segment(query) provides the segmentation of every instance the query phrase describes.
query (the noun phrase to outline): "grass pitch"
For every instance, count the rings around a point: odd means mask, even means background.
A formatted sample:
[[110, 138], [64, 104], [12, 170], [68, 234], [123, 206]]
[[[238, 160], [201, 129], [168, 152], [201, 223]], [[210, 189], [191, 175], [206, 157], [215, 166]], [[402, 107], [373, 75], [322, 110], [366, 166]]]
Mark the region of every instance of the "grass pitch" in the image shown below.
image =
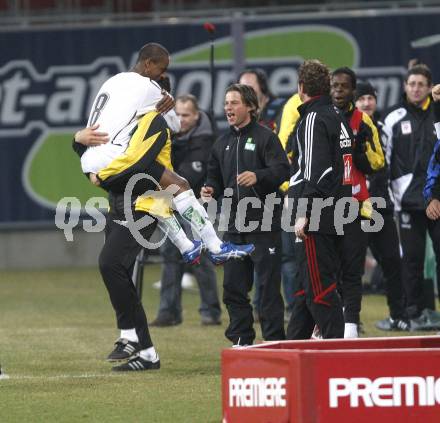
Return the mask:
[[[66, 270], [0, 272], [0, 362], [9, 379], [0, 379], [0, 422], [148, 422], [221, 423], [220, 351], [230, 346], [223, 333], [227, 320], [226, 311], [222, 315], [223, 325], [219, 327], [201, 327], [198, 311], [199, 296], [197, 291], [183, 291], [184, 323], [176, 327], [151, 329], [152, 338], [161, 359], [162, 368], [158, 371], [118, 374], [111, 372], [111, 365], [105, 359], [118, 335], [115, 325], [114, 315], [104, 286], [96, 269], [86, 270]], [[367, 336], [392, 335], [375, 330], [373, 322], [386, 316], [387, 310], [384, 297], [368, 296], [363, 299], [362, 319]], [[157, 264], [145, 268], [143, 301], [149, 320], [154, 319], [159, 299], [159, 291], [152, 288], [152, 283], [160, 278], [160, 269]], [[221, 286], [222, 272], [219, 268], [218, 279]], [[256, 342], [261, 341], [260, 331]]]

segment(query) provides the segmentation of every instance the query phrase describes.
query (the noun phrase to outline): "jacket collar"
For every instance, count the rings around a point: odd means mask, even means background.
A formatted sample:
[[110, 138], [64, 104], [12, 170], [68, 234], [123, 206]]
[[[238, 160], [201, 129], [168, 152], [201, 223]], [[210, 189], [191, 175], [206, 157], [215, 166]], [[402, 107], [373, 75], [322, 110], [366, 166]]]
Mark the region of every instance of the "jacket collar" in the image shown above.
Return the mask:
[[350, 118], [352, 115], [355, 109], [353, 102], [350, 102], [349, 107], [348, 106], [347, 110], [340, 110], [340, 111], [346, 118]]
[[330, 96], [326, 95], [323, 95], [319, 96], [313, 97], [306, 102], [301, 104], [298, 108], [298, 110], [300, 114], [300, 116], [304, 116], [304, 115], [310, 108], [315, 106], [316, 105], [320, 105], [331, 104], [331, 100]]
[[257, 124], [255, 118], [252, 118], [250, 122], [246, 126], [236, 129], [235, 127], [231, 126], [230, 127], [230, 131], [236, 136], [248, 134]]
[[420, 108], [411, 103], [409, 103], [407, 97], [405, 93], [403, 93], [402, 97], [404, 106], [405, 106], [411, 110], [416, 113], [423, 113], [428, 111], [432, 102], [432, 100], [430, 94]]

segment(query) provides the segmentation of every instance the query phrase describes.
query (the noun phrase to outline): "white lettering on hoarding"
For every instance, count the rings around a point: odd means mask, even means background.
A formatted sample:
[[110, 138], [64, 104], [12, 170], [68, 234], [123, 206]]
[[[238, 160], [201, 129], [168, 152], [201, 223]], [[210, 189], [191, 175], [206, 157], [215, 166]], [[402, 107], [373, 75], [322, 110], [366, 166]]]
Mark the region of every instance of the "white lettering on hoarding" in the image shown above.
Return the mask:
[[440, 378], [436, 378], [432, 376], [425, 377], [415, 376], [410, 376], [406, 377], [380, 377], [373, 380], [365, 377], [347, 378], [333, 378], [329, 379], [329, 404], [330, 408], [336, 408], [341, 406], [341, 403], [348, 404], [350, 408], [356, 408], [361, 406], [368, 407], [422, 407], [440, 405]]
[[[42, 127], [72, 126], [72, 130], [85, 124], [95, 95], [102, 83], [111, 76], [128, 68], [121, 57], [102, 57], [89, 64], [52, 66], [42, 73], [29, 60], [13, 60], [0, 68], [0, 136], [7, 136], [28, 134], [31, 128]], [[209, 109], [211, 90], [211, 74], [204, 64], [198, 64], [196, 68], [178, 64], [171, 67], [169, 73], [173, 82], [172, 87], [176, 95], [191, 92], [197, 95], [201, 109]], [[399, 96], [402, 76], [407, 70], [403, 67], [382, 67], [378, 68], [358, 68], [357, 72], [362, 78], [367, 79], [378, 89], [378, 101], [383, 108], [395, 103]], [[300, 62], [287, 66], [281, 60], [275, 68], [273, 61], [262, 58], [258, 61], [258, 65], [268, 65], [268, 82], [275, 95], [289, 97], [295, 89], [297, 80], [297, 72], [295, 68]], [[228, 85], [235, 80], [228, 63], [222, 64], [228, 68], [217, 68], [214, 91], [214, 108], [216, 117], [224, 123], [223, 114], [224, 93]]]
[[286, 377], [278, 378], [271, 377], [269, 378], [229, 378], [229, 407], [286, 407]]

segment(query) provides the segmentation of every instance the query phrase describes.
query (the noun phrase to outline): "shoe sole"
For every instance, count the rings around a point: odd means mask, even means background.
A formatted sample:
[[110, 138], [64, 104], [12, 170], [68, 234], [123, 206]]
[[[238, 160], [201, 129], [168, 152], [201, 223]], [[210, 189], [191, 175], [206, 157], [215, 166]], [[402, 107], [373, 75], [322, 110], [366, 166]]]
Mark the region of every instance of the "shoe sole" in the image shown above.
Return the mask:
[[225, 261], [218, 262], [211, 259], [211, 262], [216, 266], [221, 266], [223, 265], [227, 262], [233, 260], [243, 260], [247, 257], [249, 257], [251, 253], [256, 249], [254, 247], [254, 250], [253, 250], [247, 254], [243, 256], [237, 257], [233, 257], [223, 260]]
[[139, 372], [151, 370], [159, 370], [160, 368], [160, 361], [157, 363], [152, 363], [152, 365], [150, 367], [139, 370], [135, 370], [131, 368], [128, 368], [122, 369], [118, 367], [114, 367], [113, 366], [112, 371], [117, 372]]
[[132, 359], [133, 358], [138, 354], [140, 350], [138, 350], [134, 352], [129, 356], [124, 358], [107, 358], [106, 361], [111, 362], [120, 362]]

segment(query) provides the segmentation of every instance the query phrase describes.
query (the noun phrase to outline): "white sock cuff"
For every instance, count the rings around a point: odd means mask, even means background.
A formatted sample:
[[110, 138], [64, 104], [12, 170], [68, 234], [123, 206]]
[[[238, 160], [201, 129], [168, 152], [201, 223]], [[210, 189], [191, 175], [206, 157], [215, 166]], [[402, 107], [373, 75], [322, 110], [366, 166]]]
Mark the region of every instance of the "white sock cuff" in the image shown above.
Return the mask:
[[174, 197], [174, 202], [178, 202], [186, 200], [186, 199], [194, 197], [195, 199], [195, 195], [192, 189], [191, 189], [181, 193]]
[[128, 341], [135, 342], [139, 342], [139, 341], [135, 328], [131, 329], [121, 329], [120, 334], [120, 338], [127, 339]]
[[153, 346], [146, 349], [140, 351], [139, 354], [142, 358], [149, 361], [156, 362], [159, 360], [159, 357], [154, 347], [155, 346]]
[[357, 324], [353, 323], [345, 323], [344, 332], [344, 338], [358, 338], [358, 335]]

